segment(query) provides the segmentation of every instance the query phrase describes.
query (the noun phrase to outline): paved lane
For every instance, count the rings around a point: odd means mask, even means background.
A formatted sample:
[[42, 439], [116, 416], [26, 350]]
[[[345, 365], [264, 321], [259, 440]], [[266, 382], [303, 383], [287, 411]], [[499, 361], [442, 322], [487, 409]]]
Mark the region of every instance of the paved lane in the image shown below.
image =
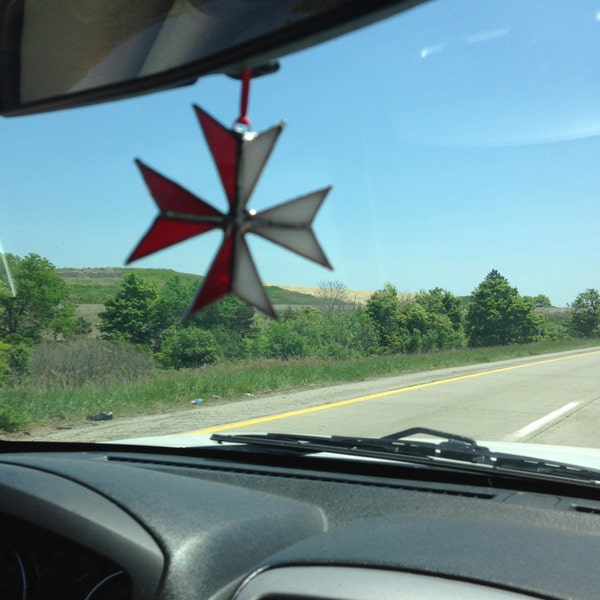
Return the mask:
[[[416, 380], [397, 387], [388, 387], [397, 380], [390, 379], [366, 382], [353, 386], [344, 386], [343, 397], [331, 397], [332, 390], [314, 390], [311, 405], [295, 404], [295, 410], [269, 413], [265, 404], [263, 416], [227, 423], [217, 423], [191, 433], [258, 431], [269, 431], [380, 436], [418, 425], [454, 432], [485, 440], [513, 440], [566, 445], [600, 447], [600, 350], [595, 349], [473, 367], [422, 374]], [[373, 393], [364, 393], [367, 385], [372, 385]], [[325, 394], [321, 403], [318, 394]]]

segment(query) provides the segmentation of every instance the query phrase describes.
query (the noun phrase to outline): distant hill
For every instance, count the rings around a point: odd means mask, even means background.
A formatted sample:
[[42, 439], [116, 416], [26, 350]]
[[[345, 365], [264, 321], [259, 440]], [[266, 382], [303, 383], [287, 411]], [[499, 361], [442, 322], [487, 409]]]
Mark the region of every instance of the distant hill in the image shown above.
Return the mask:
[[198, 281], [202, 278], [195, 275], [179, 273], [173, 270], [165, 269], [121, 268], [108, 267], [106, 268], [85, 268], [81, 269], [69, 268], [56, 269], [57, 274], [61, 276], [69, 287], [72, 299], [79, 304], [104, 304], [106, 300], [117, 293], [121, 285], [121, 281], [127, 273], [135, 273], [149, 280], [155, 281], [161, 286], [169, 279], [176, 275]]
[[[173, 270], [165, 269], [121, 268], [109, 267], [105, 268], [66, 268], [56, 269], [58, 273], [68, 285], [73, 299], [78, 304], [87, 304], [102, 305], [119, 291], [123, 277], [129, 273], [135, 273], [146, 279], [157, 283], [160, 287], [168, 280], [176, 275], [199, 283], [203, 278], [197, 275], [181, 273]], [[320, 306], [323, 302], [318, 296], [318, 288], [305, 288], [315, 293], [299, 291], [299, 288], [288, 288], [284, 286], [266, 285], [265, 288], [268, 296], [273, 305], [280, 308], [287, 306]]]
[[[373, 293], [373, 291], [355, 290], [348, 290], [346, 291], [349, 302], [359, 304], [365, 304]], [[319, 297], [319, 287], [293, 286], [280, 286], [280, 288], [287, 292], [296, 292], [305, 295], [311, 296], [315, 298]], [[400, 294], [400, 298], [403, 300], [412, 298], [415, 294]], [[268, 286], [267, 289], [270, 287], [275, 287], [273, 286]]]
[[[169, 269], [128, 268], [107, 267], [105, 268], [62, 268], [55, 270], [64, 280], [70, 288], [71, 296], [76, 303], [82, 305], [98, 305], [100, 310], [107, 300], [118, 292], [123, 278], [127, 273], [135, 273], [149, 280], [157, 282], [161, 287], [168, 280], [177, 275], [185, 279], [198, 283], [202, 280], [201, 276], [179, 272]], [[266, 284], [265, 289], [271, 302], [278, 311], [288, 307], [312, 306], [317, 308], [323, 306], [323, 301], [320, 296], [318, 287], [274, 285]], [[347, 295], [350, 302], [357, 304], [365, 304], [374, 292], [361, 290], [347, 290]], [[546, 307], [535, 310], [547, 317], [563, 317], [569, 314], [571, 309], [567, 308]], [[400, 293], [400, 300], [408, 300], [414, 298], [415, 294]], [[471, 296], [460, 297], [463, 307], [467, 306]]]

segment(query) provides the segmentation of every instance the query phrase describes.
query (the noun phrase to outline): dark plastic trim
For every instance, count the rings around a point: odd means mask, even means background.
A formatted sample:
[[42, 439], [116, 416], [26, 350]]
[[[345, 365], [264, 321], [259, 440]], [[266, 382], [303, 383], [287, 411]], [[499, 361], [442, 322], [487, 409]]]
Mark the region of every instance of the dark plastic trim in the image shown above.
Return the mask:
[[166, 72], [81, 92], [18, 105], [7, 105], [5, 98], [0, 107], [0, 113], [4, 116], [19, 116], [83, 106], [111, 100], [122, 99], [146, 93], [192, 84], [200, 77], [221, 72], [236, 77], [244, 68], [256, 68], [280, 57], [315, 45], [409, 9], [428, 0], [354, 0], [346, 3], [316, 17], [306, 19], [283, 30], [257, 38], [213, 55]]
[[80, 544], [120, 565], [129, 574], [133, 591], [132, 600], [139, 600], [155, 597], [162, 577], [165, 562], [162, 552], [153, 538], [136, 520], [108, 499], [84, 486], [57, 475], [19, 465], [4, 464], [0, 465], [0, 513], [20, 519]]

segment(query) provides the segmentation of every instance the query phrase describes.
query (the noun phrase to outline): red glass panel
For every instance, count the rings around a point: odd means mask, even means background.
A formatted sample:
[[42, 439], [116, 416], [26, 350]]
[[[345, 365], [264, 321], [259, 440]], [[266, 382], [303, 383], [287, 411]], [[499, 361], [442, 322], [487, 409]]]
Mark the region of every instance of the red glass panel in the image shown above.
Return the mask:
[[230, 207], [235, 204], [237, 192], [237, 182], [238, 162], [241, 142], [241, 138], [238, 134], [227, 129], [200, 108], [197, 106], [193, 106], [199, 119], [219, 173]]

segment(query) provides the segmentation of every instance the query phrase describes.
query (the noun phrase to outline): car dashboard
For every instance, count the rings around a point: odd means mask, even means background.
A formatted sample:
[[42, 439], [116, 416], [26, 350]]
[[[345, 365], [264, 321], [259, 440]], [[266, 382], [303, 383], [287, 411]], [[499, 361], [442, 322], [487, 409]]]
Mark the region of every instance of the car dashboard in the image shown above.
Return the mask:
[[548, 487], [415, 467], [342, 459], [259, 455], [229, 452], [184, 457], [175, 451], [113, 449], [101, 451], [91, 448], [67, 452], [15, 452], [2, 455], [0, 475], [0, 597], [8, 600], [58, 598], [89, 600], [155, 598], [165, 600], [199, 599], [274, 600], [278, 598], [368, 600], [386, 598], [596, 598], [598, 594], [596, 559], [600, 552], [600, 502], [595, 500], [596, 491], [568, 485]]

